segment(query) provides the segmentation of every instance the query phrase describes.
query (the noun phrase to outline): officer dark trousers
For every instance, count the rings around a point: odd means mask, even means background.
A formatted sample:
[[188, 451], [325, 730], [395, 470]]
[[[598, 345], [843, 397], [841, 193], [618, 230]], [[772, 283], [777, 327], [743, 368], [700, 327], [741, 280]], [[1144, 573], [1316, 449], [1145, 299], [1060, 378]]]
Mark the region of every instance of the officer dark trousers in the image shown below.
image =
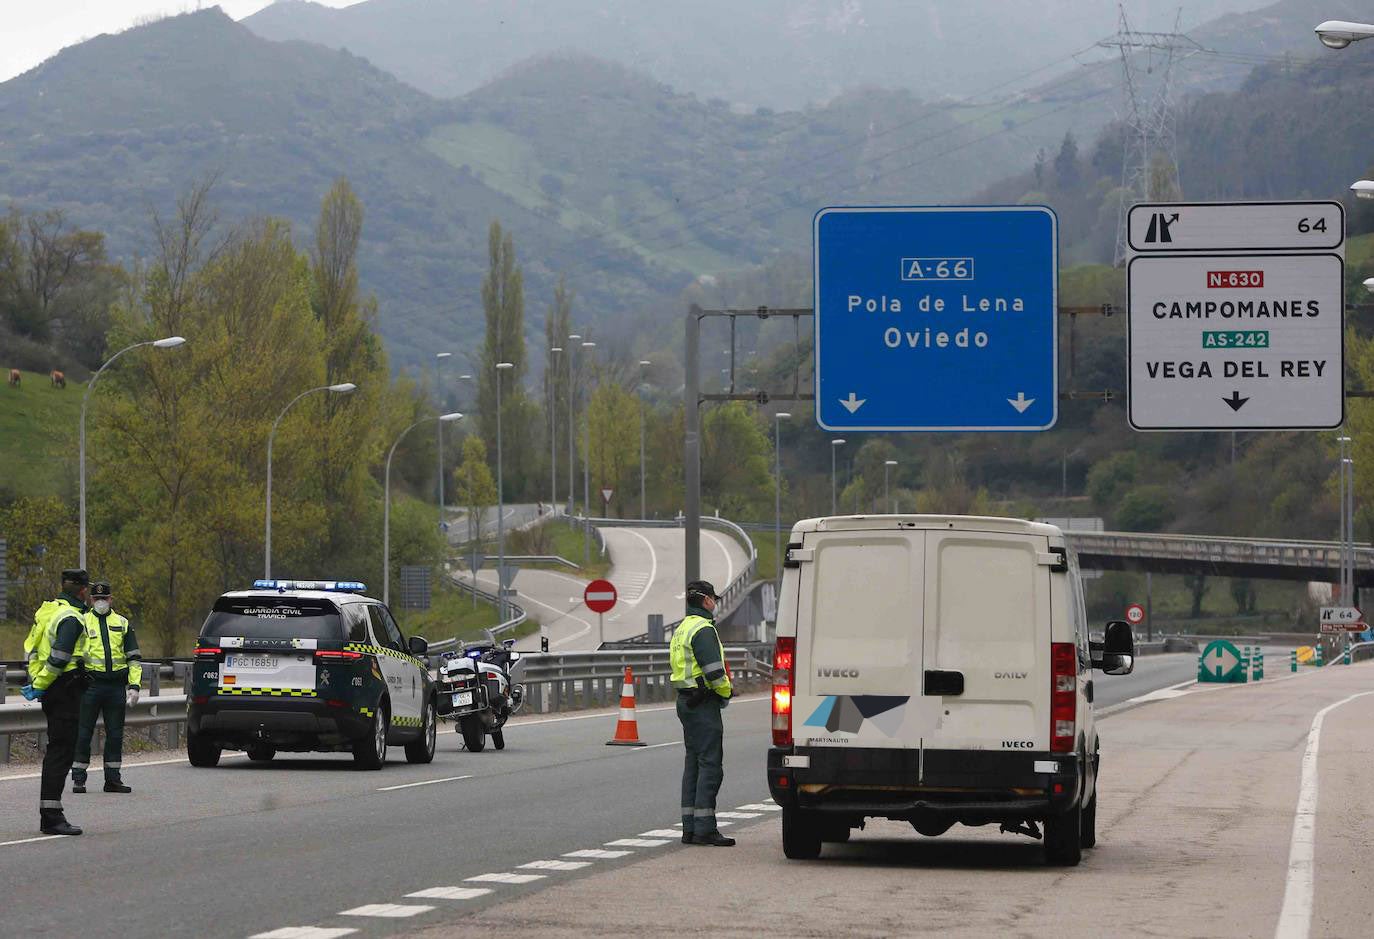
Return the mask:
[[677, 713], [684, 730], [685, 757], [681, 802], [684, 833], [707, 834], [717, 831], [716, 800], [723, 778], [723, 727], [721, 698], [711, 691], [695, 709], [687, 705], [689, 695], [679, 694], [677, 702]]
[[67, 776], [73, 764], [78, 732], [81, 702], [87, 682], [85, 674], [79, 670], [61, 674], [48, 688], [40, 702], [47, 721], [48, 745], [43, 759], [40, 789], [40, 816], [44, 819], [54, 816], [62, 816], [62, 798]]
[[128, 671], [114, 673], [113, 680], [103, 679], [101, 672], [91, 676], [91, 682], [81, 698], [78, 738], [76, 742], [72, 777], [75, 784], [85, 786], [91, 753], [91, 745], [97, 718], [102, 716], [106, 732], [103, 756], [103, 770], [106, 783], [121, 783], [122, 750], [126, 708], [126, 690], [128, 683]]

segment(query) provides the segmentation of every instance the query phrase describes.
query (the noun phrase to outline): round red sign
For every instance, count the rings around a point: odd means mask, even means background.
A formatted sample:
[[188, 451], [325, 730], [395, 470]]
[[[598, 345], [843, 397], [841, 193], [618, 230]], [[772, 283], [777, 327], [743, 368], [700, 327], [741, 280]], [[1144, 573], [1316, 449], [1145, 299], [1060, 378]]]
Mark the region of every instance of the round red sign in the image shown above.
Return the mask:
[[1125, 613], [1127, 621], [1133, 625], [1143, 622], [1145, 615], [1145, 608], [1139, 604], [1130, 604], [1126, 609]]
[[610, 611], [616, 604], [618, 597], [616, 589], [612, 583], [603, 579], [597, 579], [588, 584], [584, 592], [584, 603], [592, 612], [603, 613]]

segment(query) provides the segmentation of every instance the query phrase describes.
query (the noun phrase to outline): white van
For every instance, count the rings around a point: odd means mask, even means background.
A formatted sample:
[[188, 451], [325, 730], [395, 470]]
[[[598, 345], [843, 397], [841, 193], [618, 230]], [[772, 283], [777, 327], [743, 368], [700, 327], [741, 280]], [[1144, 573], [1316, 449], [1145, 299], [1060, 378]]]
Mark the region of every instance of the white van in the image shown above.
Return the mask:
[[907, 820], [923, 835], [940, 835], [953, 825], [1001, 824], [1003, 830], [1038, 837], [1043, 823], [1046, 859], [1053, 864], [1075, 865], [1095, 840], [1098, 739], [1093, 717], [1092, 668], [1123, 675], [1133, 670], [1134, 642], [1126, 622], [1107, 623], [1103, 642], [1090, 642], [1076, 558], [1057, 527], [1015, 519], [947, 516], [854, 516], [801, 520], [790, 535], [778, 607], [768, 777], [772, 797], [783, 807], [783, 848], [788, 858], [816, 858], [824, 841], [843, 842], [868, 816]]

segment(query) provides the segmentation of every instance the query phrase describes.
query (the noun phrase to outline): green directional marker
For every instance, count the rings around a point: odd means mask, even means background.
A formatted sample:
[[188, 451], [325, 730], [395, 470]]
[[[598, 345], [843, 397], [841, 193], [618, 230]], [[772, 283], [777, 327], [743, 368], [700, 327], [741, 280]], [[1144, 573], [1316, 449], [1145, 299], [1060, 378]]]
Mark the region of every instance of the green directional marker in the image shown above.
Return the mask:
[[1211, 642], [1203, 650], [1199, 659], [1199, 682], [1222, 683], [1242, 683], [1246, 681], [1246, 658], [1236, 646], [1228, 641], [1219, 639]]

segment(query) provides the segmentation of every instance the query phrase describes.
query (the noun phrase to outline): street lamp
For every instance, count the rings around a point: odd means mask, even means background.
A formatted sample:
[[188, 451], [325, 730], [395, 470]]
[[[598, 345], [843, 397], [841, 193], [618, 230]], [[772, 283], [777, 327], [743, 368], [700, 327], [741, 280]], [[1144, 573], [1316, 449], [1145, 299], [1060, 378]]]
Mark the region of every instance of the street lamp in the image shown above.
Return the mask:
[[582, 338], [581, 334], [569, 334], [568, 357], [568, 453], [568, 502], [567, 515], [570, 521], [574, 515], [575, 487], [575, 410], [576, 388], [574, 366], [575, 353]]
[[312, 388], [299, 394], [284, 407], [275, 420], [270, 431], [267, 454], [265, 526], [264, 579], [271, 579], [271, 554], [272, 542], [271, 537], [272, 515], [272, 458], [275, 433], [281, 421], [293, 405], [306, 396], [318, 392], [345, 394], [353, 392], [357, 387], [354, 383], [346, 382]]
[[1368, 292], [1374, 292], [1374, 277], [1363, 280], [1362, 284]]
[[[583, 462], [584, 476], [584, 566], [590, 565], [590, 517], [590, 491], [589, 487], [590, 465], [590, 421], [588, 418], [584, 434], [584, 444], [585, 454]], [[596, 342], [584, 340], [581, 344], [582, 348], [589, 351], [596, 347]]]
[[775, 580], [780, 586], [781, 574], [781, 474], [780, 445], [780, 428], [782, 419], [789, 419], [792, 415], [788, 412], [777, 412], [775, 416]]
[[[443, 428], [444, 422], [438, 422], [436, 426], [437, 433], [438, 495], [438, 506], [440, 531], [444, 533], [444, 447]], [[435, 354], [435, 390], [438, 409], [442, 410], [444, 403], [441, 384], [440, 367], [444, 360], [452, 356], [452, 352], [440, 352]], [[446, 542], [448, 537], [444, 536]]]
[[640, 437], [640, 484], [641, 506], [640, 519], [647, 519], [646, 498], [645, 432], [645, 414], [642, 387], [646, 380], [644, 370], [653, 364], [648, 360], [640, 360], [639, 364], [641, 368], [641, 389], [639, 397]]
[[498, 512], [497, 516], [498, 540], [498, 613], [502, 623], [506, 618], [504, 535], [504, 501], [503, 478], [502, 429], [502, 372], [513, 369], [515, 364], [508, 362], [498, 362], [496, 366], [496, 399]]
[[1361, 179], [1350, 185], [1349, 189], [1360, 199], [1374, 199], [1374, 181]]
[[884, 501], [889, 503], [891, 514], [896, 514], [895, 504], [891, 504], [889, 494], [889, 472], [890, 468], [898, 465], [898, 461], [891, 459], [884, 461]]
[[1342, 49], [1348, 46], [1353, 42], [1374, 37], [1374, 25], [1344, 21], [1333, 20], [1324, 22], [1313, 28], [1320, 42], [1325, 46], [1332, 49]]
[[80, 419], [79, 452], [79, 567], [85, 570], [87, 557], [86, 518], [86, 500], [85, 429], [87, 406], [92, 391], [101, 373], [126, 352], [144, 346], [152, 346], [156, 348], [174, 348], [184, 344], [186, 340], [178, 335], [161, 339], [142, 341], [128, 346], [118, 352], [103, 364], [93, 375], [87, 385], [83, 395]]
[[[550, 509], [551, 516], [555, 516], [557, 503], [556, 488], [557, 471], [556, 466], [556, 427], [557, 423], [556, 394], [557, 366], [556, 360], [551, 363], [550, 388], [550, 415], [551, 486]], [[553, 346], [549, 351], [555, 357], [564, 351], [563, 347]]]
[[[384, 478], [384, 552], [383, 575], [383, 603], [389, 605], [389, 575], [390, 569], [389, 538], [390, 490], [389, 486], [391, 462], [395, 452], [402, 440], [411, 430], [428, 421], [435, 420], [441, 424], [461, 419], [464, 414], [453, 412], [437, 416], [425, 417], [413, 423], [400, 433], [389, 450], [385, 465]], [[476, 584], [474, 570], [474, 589]]]
[[836, 438], [831, 441], [832, 450], [831, 451], [832, 460], [831, 475], [831, 493], [832, 497], [831, 514], [833, 516], [837, 515], [837, 480], [836, 457], [838, 448], [846, 443], [846, 439], [842, 438]]

